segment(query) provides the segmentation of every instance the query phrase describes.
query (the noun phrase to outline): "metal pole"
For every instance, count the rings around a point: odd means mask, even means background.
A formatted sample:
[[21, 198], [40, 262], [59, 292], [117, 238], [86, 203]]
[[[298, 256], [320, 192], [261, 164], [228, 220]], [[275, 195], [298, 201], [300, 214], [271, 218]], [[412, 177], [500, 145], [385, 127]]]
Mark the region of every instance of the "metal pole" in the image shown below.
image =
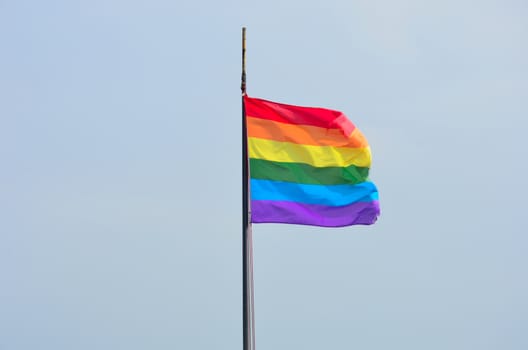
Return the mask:
[[248, 286], [249, 288], [248, 279], [249, 275], [248, 264], [248, 233], [250, 224], [249, 221], [249, 177], [246, 121], [244, 97], [246, 93], [246, 28], [242, 27], [242, 73], [241, 80], [242, 102], [242, 211], [242, 247], [243, 257], [242, 261], [243, 275], [243, 289], [242, 293], [243, 299], [243, 350], [250, 350], [251, 343], [249, 309]]

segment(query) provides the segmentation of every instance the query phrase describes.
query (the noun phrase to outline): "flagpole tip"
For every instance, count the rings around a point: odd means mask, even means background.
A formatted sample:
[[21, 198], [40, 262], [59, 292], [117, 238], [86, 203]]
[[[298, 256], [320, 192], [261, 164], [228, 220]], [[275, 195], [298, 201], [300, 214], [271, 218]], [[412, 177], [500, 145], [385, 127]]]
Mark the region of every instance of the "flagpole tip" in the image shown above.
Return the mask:
[[246, 27], [242, 27], [242, 75], [241, 88], [243, 97], [246, 93]]

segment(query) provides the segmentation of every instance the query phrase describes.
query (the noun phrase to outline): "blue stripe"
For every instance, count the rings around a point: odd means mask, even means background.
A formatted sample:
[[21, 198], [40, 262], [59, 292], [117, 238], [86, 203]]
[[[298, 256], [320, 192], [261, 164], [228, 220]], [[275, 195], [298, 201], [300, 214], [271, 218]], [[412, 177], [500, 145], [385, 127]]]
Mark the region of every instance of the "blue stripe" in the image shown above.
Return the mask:
[[357, 202], [366, 202], [374, 200], [378, 200], [378, 194], [376, 186], [371, 182], [364, 182], [353, 185], [322, 185], [304, 184], [267, 180], [251, 179], [251, 200], [286, 201], [333, 206], [342, 206], [351, 204]]

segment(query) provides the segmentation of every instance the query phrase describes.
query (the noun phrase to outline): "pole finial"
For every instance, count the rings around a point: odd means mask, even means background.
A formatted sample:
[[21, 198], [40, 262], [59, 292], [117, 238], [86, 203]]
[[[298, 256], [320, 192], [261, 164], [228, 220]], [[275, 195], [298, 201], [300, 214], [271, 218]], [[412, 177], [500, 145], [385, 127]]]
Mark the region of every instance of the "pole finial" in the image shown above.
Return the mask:
[[242, 70], [241, 83], [241, 87], [242, 95], [246, 95], [246, 27], [242, 27]]

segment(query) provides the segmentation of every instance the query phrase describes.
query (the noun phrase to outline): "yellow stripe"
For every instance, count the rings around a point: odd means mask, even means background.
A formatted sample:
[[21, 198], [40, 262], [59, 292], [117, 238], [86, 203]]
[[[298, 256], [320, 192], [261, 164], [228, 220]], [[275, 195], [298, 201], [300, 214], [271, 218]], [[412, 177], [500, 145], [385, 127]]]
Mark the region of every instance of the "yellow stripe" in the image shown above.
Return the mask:
[[335, 147], [329, 146], [297, 145], [299, 144], [255, 138], [248, 138], [248, 150], [250, 158], [280, 162], [299, 163], [303, 163], [318, 167], [344, 167], [352, 165], [363, 167], [370, 167], [371, 159], [370, 147], [358, 148]]

